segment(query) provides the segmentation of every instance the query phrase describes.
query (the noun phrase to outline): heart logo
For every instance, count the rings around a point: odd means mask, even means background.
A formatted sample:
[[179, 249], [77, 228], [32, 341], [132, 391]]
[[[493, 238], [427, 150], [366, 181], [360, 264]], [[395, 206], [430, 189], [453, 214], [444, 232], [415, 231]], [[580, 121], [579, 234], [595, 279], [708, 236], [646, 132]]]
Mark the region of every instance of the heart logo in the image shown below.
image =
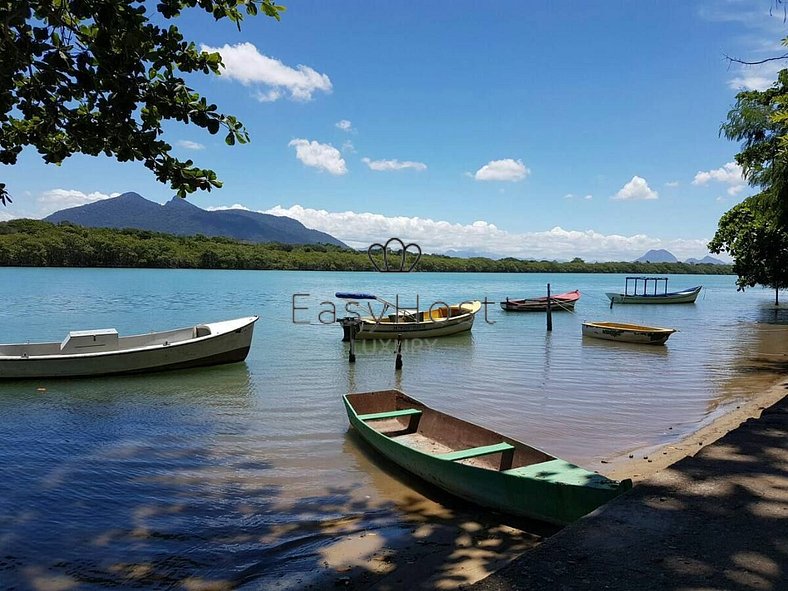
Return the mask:
[[[400, 239], [396, 237], [392, 237], [384, 244], [374, 243], [369, 246], [367, 253], [372, 266], [379, 272], [411, 272], [417, 265], [422, 255], [422, 251], [419, 245], [415, 243], [410, 243], [406, 244]], [[400, 257], [399, 268], [393, 267], [389, 260], [390, 245], [393, 243], [398, 243], [400, 247]], [[373, 258], [372, 252], [376, 248], [382, 250], [384, 264], [382, 270]], [[406, 270], [406, 264], [407, 254], [410, 248], [415, 249], [416, 258], [411, 263]]]

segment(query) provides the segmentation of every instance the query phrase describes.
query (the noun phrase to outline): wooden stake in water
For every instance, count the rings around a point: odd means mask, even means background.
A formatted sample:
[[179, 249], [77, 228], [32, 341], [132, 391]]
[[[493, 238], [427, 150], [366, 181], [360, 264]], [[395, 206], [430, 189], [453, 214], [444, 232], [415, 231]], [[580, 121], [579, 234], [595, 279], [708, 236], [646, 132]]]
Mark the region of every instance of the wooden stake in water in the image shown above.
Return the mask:
[[395, 370], [401, 370], [403, 365], [402, 358], [401, 350], [402, 344], [402, 335], [398, 333], [397, 340], [397, 346], [395, 364]]
[[547, 321], [547, 331], [550, 332], [552, 331], [552, 324], [551, 301], [551, 292], [550, 285], [548, 282], [547, 287], [547, 315], [546, 313]]
[[355, 336], [356, 328], [355, 324], [350, 325], [349, 340], [349, 363], [353, 363], [356, 361], [355, 350]]

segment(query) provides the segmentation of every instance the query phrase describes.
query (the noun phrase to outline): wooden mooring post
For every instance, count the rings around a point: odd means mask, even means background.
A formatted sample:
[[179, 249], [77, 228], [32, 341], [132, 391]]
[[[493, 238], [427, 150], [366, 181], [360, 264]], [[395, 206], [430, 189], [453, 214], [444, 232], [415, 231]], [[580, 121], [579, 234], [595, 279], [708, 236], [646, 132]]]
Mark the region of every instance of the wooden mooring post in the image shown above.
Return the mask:
[[546, 314], [547, 322], [547, 331], [550, 332], [552, 331], [552, 323], [551, 288], [550, 284], [548, 282], [547, 287], [547, 310]]
[[353, 363], [356, 361], [355, 348], [355, 337], [361, 322], [355, 317], [346, 317], [339, 320], [343, 328], [344, 333], [343, 336], [343, 341], [349, 342], [349, 355], [348, 359], [349, 363]]
[[395, 370], [401, 370], [403, 366], [402, 355], [401, 351], [402, 345], [402, 335], [398, 333], [397, 339], [397, 343], [395, 365]]

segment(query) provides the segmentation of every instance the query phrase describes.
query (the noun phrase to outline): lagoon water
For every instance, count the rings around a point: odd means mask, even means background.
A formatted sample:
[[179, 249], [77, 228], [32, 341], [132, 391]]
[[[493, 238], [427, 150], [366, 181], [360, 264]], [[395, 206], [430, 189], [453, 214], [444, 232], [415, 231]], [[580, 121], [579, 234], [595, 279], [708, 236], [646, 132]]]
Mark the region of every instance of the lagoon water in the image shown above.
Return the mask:
[[[400, 274], [312, 272], [0, 268], [0, 342], [62, 340], [69, 330], [114, 327], [123, 335], [259, 314], [250, 356], [243, 364], [146, 376], [73, 380], [37, 380], [0, 383], [0, 581], [2, 588], [100, 588], [117, 585], [146, 588], [199, 587], [198, 582], [222, 581], [244, 588], [301, 588], [338, 535], [372, 531], [381, 536], [409, 529], [408, 498], [431, 495], [366, 451], [349, 429], [340, 398], [343, 393], [397, 387], [435, 407], [501, 431], [571, 461], [604, 472], [602, 461], [669, 443], [691, 433], [752, 393], [752, 357], [773, 347], [773, 334], [785, 341], [786, 314], [769, 308], [774, 292], [758, 289], [737, 293], [733, 276], [670, 276], [670, 290], [705, 285], [696, 305], [610, 307], [604, 292], [623, 290], [624, 275], [566, 274]], [[495, 303], [478, 315], [472, 333], [430, 341], [404, 343], [404, 369], [394, 372], [394, 347], [372, 342], [358, 343], [357, 362], [350, 366], [340, 326], [331, 323], [329, 300], [341, 309], [336, 290], [367, 291], [410, 307], [431, 302], [542, 296], [549, 281], [554, 294], [578, 288], [583, 294], [574, 313], [554, 314], [552, 334], [546, 331], [544, 314], [504, 313]], [[678, 328], [665, 347], [635, 346], [581, 338], [580, 325], [583, 320], [612, 320]]]

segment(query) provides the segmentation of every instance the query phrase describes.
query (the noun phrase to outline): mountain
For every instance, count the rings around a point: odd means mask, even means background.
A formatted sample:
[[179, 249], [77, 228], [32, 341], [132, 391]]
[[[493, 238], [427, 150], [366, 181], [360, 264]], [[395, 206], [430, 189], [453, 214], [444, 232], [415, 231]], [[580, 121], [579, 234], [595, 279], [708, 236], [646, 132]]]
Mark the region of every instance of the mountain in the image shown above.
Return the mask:
[[707, 255], [701, 259], [690, 258], [683, 262], [691, 264], [705, 264], [724, 265], [729, 264], [724, 261]]
[[211, 211], [204, 210], [183, 199], [175, 197], [163, 205], [150, 201], [133, 192], [127, 192], [117, 197], [99, 201], [90, 204], [58, 211], [43, 219], [54, 224], [65, 221], [86, 227], [131, 228], [181, 235], [221, 236], [248, 242], [277, 242], [293, 244], [308, 244], [325, 243], [346, 247], [344, 243], [326, 233], [307, 228], [299, 222], [291, 218], [235, 209]]
[[637, 262], [669, 263], [679, 262], [677, 258], [673, 254], [666, 250], [662, 249], [650, 250], [634, 261]]

